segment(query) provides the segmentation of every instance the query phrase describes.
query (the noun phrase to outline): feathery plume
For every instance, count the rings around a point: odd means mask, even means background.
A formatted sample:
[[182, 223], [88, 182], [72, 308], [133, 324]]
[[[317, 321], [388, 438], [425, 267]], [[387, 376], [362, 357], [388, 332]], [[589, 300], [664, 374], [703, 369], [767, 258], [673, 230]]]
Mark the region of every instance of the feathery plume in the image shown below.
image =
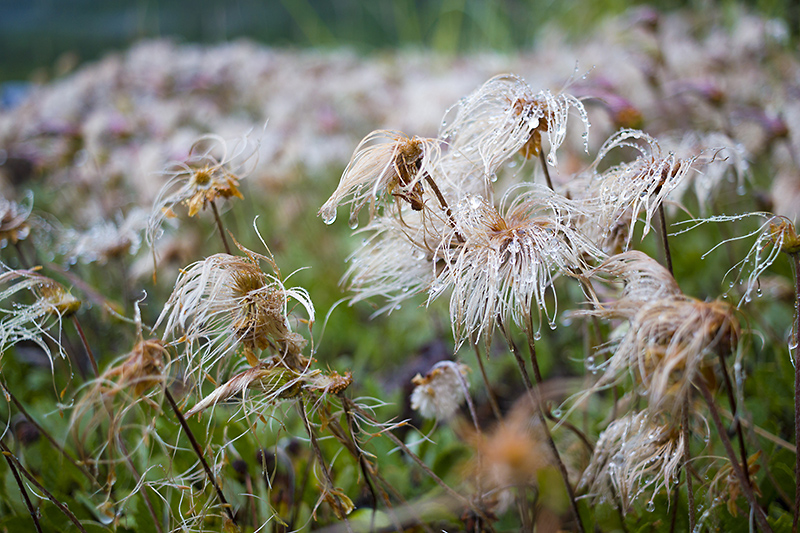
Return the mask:
[[633, 501], [649, 489], [653, 494], [647, 506], [652, 506], [656, 494], [665, 491], [668, 497], [673, 483], [677, 480], [683, 460], [683, 435], [679, 430], [665, 423], [662, 416], [653, 415], [649, 410], [636, 413], [632, 413], [612, 422], [600, 436], [590, 463], [584, 472], [579, 486], [588, 489], [590, 496], [596, 498], [601, 502], [612, 501], [615, 493], [621, 498], [623, 509], [627, 509]]
[[547, 163], [552, 166], [557, 166], [556, 152], [565, 139], [568, 115], [571, 107], [577, 111], [585, 127], [584, 139], [588, 136], [589, 120], [583, 104], [574, 96], [562, 93], [554, 94], [547, 90], [535, 93], [522, 78], [511, 74], [503, 74], [490, 79], [481, 87], [454, 106], [455, 116], [450, 122], [446, 115], [439, 132], [440, 138], [448, 142], [452, 150], [462, 153], [472, 160], [482, 162], [485, 174], [492, 177], [506, 161], [518, 152], [527, 158], [538, 156], [542, 148], [542, 134], [546, 133], [550, 145]]
[[502, 199], [500, 212], [480, 196], [469, 195], [454, 208], [455, 226], [443, 240], [438, 251], [446, 260], [431, 292], [432, 299], [451, 286], [450, 313], [455, 337], [459, 343], [469, 338], [474, 341], [483, 338], [488, 344], [497, 319], [507, 325], [512, 321], [524, 330], [528, 328], [533, 310], [546, 315], [552, 327], [557, 312], [547, 310], [545, 294], [553, 290], [553, 278], [560, 273], [578, 278], [588, 268], [586, 260], [604, 255], [570, 223], [579, 215], [577, 206], [564, 198], [537, 184], [527, 184], [527, 190], [514, 196], [517, 188], [511, 189]]
[[435, 418], [441, 420], [449, 420], [456, 412], [468, 393], [468, 383], [464, 378], [470, 368], [465, 365], [449, 361], [441, 361], [433, 366], [424, 377], [418, 374], [411, 380], [415, 387], [410, 398], [411, 408], [426, 418]]
[[[259, 364], [259, 352], [268, 349], [284, 358], [289, 367], [302, 368], [307, 363], [301, 352], [307, 341], [300, 335], [292, 331], [289, 316], [289, 300], [294, 299], [305, 309], [310, 323], [314, 321], [314, 307], [306, 290], [298, 287], [288, 289], [283, 285], [278, 268], [273, 259], [239, 246], [245, 257], [220, 253], [195, 263], [182, 272], [169, 299], [157, 321], [156, 327], [166, 320], [164, 339], [173, 338], [173, 344], [185, 343], [184, 359], [187, 365], [187, 374], [200, 378], [221, 360], [228, 359], [235, 350], [241, 348], [248, 363], [253, 367]], [[273, 274], [264, 273], [259, 265], [263, 261], [272, 268]]]
[[[359, 211], [365, 206], [369, 206], [370, 221], [376, 215], [378, 202], [386, 195], [399, 199], [409, 204], [414, 211], [422, 211], [424, 204], [423, 194], [424, 188], [423, 180], [433, 174], [433, 167], [440, 154], [439, 141], [435, 139], [415, 137], [411, 138], [402, 133], [388, 130], [377, 130], [366, 136], [357, 147], [341, 178], [339, 185], [331, 196], [319, 210], [319, 214], [327, 225], [335, 221], [337, 208], [342, 202], [351, 204], [349, 224], [353, 228], [357, 227]], [[343, 201], [352, 195], [348, 201]]]

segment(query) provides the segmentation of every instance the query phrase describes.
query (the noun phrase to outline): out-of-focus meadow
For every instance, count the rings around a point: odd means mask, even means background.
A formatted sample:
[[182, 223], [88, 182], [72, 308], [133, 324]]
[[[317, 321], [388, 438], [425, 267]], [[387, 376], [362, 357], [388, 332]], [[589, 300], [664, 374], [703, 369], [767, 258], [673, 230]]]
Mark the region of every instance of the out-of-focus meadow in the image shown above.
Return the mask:
[[[626, 2], [311, 2], [236, 2], [22, 3], [0, 0], [0, 294], [3, 449], [7, 460], [0, 469], [0, 530], [93, 531], [287, 531], [298, 529], [453, 531], [688, 531], [748, 531], [763, 518], [774, 531], [790, 531], [795, 503], [795, 418], [792, 350], [796, 350], [794, 249], [776, 228], [796, 224], [800, 210], [800, 74], [798, 6], [792, 1], [631, 5]], [[713, 348], [699, 347], [697, 367], [683, 359], [667, 372], [668, 393], [682, 399], [655, 413], [650, 380], [679, 338], [678, 332], [642, 349], [638, 368], [609, 377], [610, 363], [638, 322], [623, 314], [605, 315], [615, 291], [611, 256], [630, 247], [665, 262], [655, 215], [634, 200], [626, 219], [631, 238], [608, 246], [608, 231], [575, 257], [582, 266], [546, 267], [553, 277], [521, 313], [536, 323], [528, 331], [504, 308], [464, 335], [461, 304], [446, 291], [464, 289], [445, 274], [467, 255], [470, 229], [458, 217], [471, 197], [449, 173], [438, 223], [454, 234], [420, 252], [434, 279], [374, 290], [375, 297], [349, 303], [372, 289], [356, 277], [370, 247], [385, 235], [363, 211], [356, 233], [342, 220], [327, 226], [317, 213], [334, 191], [360, 140], [375, 130], [391, 130], [456, 146], [460, 132], [447, 126], [487, 81], [507, 72], [522, 77], [533, 92], [576, 97], [542, 113], [547, 143], [511, 150], [496, 167], [474, 161], [496, 201], [550, 172], [554, 197], [540, 209], [571, 213], [557, 221], [584, 236], [592, 230], [572, 225], [595, 208], [564, 206], [583, 201], [579, 184], [645, 155], [684, 158], [693, 177], [670, 167], [656, 187], [634, 193], [645, 204], [655, 197], [667, 224], [676, 289], [699, 303], [725, 305], [730, 331], [716, 323]], [[380, 218], [396, 211], [403, 226], [438, 202], [424, 181], [425, 206], [417, 210], [402, 171], [386, 191]], [[452, 372], [457, 408], [444, 415], [419, 400], [441, 373]], [[251, 293], [218, 306], [203, 307], [246, 278], [284, 303], [265, 311]], [[744, 491], [712, 418], [719, 408], [753, 487]], [[531, 387], [519, 373], [518, 346], [536, 353], [527, 364], [545, 380]], [[558, 106], [566, 104], [565, 139], [553, 141]], [[654, 441], [663, 446], [637, 464], [622, 461]], [[620, 130], [624, 140], [606, 161], [600, 147]], [[439, 179], [423, 157], [412, 170], [426, 180]], [[279, 313], [280, 324], [266, 326], [251, 313]], [[547, 147], [558, 150], [557, 164], [538, 166]], [[659, 434], [643, 444], [631, 436], [639, 430]], [[229, 181], [204, 189], [217, 172]], [[706, 389], [720, 406], [703, 404]], [[382, 167], [406, 168], [397, 158]]]

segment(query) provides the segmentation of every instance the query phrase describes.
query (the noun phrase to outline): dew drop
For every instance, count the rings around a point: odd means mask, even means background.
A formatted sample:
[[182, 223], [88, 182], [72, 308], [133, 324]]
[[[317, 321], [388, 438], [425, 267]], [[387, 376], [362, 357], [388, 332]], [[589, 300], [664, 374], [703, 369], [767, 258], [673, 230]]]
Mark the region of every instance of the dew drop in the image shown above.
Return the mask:
[[561, 409], [559, 408], [555, 408], [557, 409], [553, 409], [551, 413], [554, 418], [558, 418], [560, 419], [563, 415], [563, 413]]
[[651, 499], [646, 505], [646, 510], [649, 512], [653, 512], [655, 509], [655, 504]]
[[353, 215], [352, 214], [348, 221], [348, 225], [351, 229], [355, 229], [359, 226], [358, 218], [356, 214]]
[[329, 207], [323, 206], [319, 213], [323, 220], [324, 224], [331, 225], [336, 219], [337, 214], [335, 208], [331, 208]]

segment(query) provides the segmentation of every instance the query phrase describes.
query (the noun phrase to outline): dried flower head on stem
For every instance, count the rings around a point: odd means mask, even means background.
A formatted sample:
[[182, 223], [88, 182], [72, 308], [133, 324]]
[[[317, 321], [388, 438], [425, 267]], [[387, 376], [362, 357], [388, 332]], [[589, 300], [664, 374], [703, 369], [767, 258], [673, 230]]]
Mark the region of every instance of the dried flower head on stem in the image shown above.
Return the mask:
[[30, 192], [25, 198], [24, 203], [19, 203], [9, 200], [0, 195], [0, 249], [5, 248], [9, 243], [13, 245], [26, 238], [30, 233], [30, 227], [28, 223], [28, 219], [31, 213], [33, 205], [33, 196]]
[[[640, 213], [644, 212], [643, 238], [649, 233], [652, 219], [670, 192], [680, 184], [691, 170], [697, 157], [679, 158], [673, 153], [664, 154], [658, 140], [640, 131], [625, 129], [617, 132], [604, 143], [591, 167], [594, 173], [586, 189], [581, 195], [596, 207], [594, 214], [586, 218], [582, 227], [599, 243], [605, 241], [613, 232], [622, 232], [625, 237], [624, 251], [629, 248]], [[635, 150], [639, 154], [633, 161], [620, 163], [597, 174], [597, 168], [613, 149], [624, 147]], [[618, 227], [621, 222], [624, 226], [624, 230]]]
[[341, 178], [339, 185], [331, 196], [319, 210], [319, 214], [327, 225], [335, 221], [337, 207], [343, 203], [350, 204], [350, 227], [355, 228], [358, 223], [358, 215], [363, 206], [369, 206], [370, 221], [377, 214], [379, 202], [383, 200], [385, 195], [407, 204], [416, 212], [424, 208], [424, 181], [433, 174], [433, 168], [440, 152], [439, 141], [435, 139], [415, 137], [409, 137], [402, 133], [388, 130], [377, 130], [366, 136], [357, 147]]
[[224, 139], [216, 135], [205, 135], [197, 140], [192, 146], [185, 160], [172, 163], [165, 172], [169, 179], [157, 196], [147, 225], [146, 238], [151, 247], [160, 234], [163, 221], [176, 216], [173, 209], [175, 205], [183, 204], [187, 206], [188, 216], [192, 217], [209, 205], [215, 206], [216, 198], [243, 198], [239, 188], [239, 181], [248, 175], [257, 163], [257, 150], [247, 138], [243, 138], [231, 148]]
[[[181, 360], [186, 364], [186, 375], [195, 377], [198, 383], [221, 361], [229, 359], [240, 348], [249, 365], [254, 367], [259, 364], [261, 350], [267, 350], [282, 357], [290, 367], [301, 368], [305, 365], [301, 352], [307, 342], [303, 336], [293, 331], [289, 317], [289, 302], [292, 298], [305, 309], [309, 326], [314, 320], [314, 307], [305, 288], [285, 288], [276, 264], [272, 258], [251, 251], [239, 245], [244, 256], [217, 254], [191, 265], [179, 276], [174, 289], [156, 324], [166, 321], [164, 339], [173, 339], [172, 344], [185, 344], [184, 354]], [[264, 261], [272, 270], [271, 274], [263, 271], [260, 265]]]
[[590, 463], [584, 472], [580, 485], [588, 490], [590, 496], [602, 502], [606, 501], [613, 502], [617, 494], [621, 500], [623, 509], [627, 509], [633, 501], [646, 492], [652, 493], [648, 506], [654, 505], [653, 498], [663, 491], [669, 497], [671, 488], [677, 480], [683, 461], [683, 436], [678, 427], [666, 423], [663, 416], [655, 415], [648, 411], [644, 411], [626, 415], [612, 422], [600, 436]]
[[418, 374], [411, 380], [415, 387], [410, 398], [411, 408], [417, 411], [425, 418], [435, 418], [441, 420], [447, 420], [453, 417], [468, 394], [468, 382], [464, 379], [469, 369], [466, 365], [448, 361], [441, 361], [432, 367], [424, 377]]
[[530, 324], [532, 313], [545, 314], [552, 327], [557, 312], [547, 309], [546, 292], [554, 291], [553, 280], [558, 273], [579, 278], [588, 267], [586, 262], [591, 258], [600, 259], [604, 255], [570, 223], [578, 216], [577, 206], [542, 186], [530, 183], [524, 193], [512, 188], [504, 197], [499, 210], [479, 196], [467, 196], [454, 210], [455, 227], [443, 240], [438, 251], [446, 260], [431, 292], [432, 298], [451, 287], [450, 311], [454, 334], [459, 343], [469, 338], [476, 343], [480, 338], [489, 343], [498, 316], [506, 326], [512, 321], [524, 329]]
[[563, 93], [553, 94], [548, 89], [535, 93], [523, 79], [511, 74], [503, 74], [491, 79], [473, 93], [463, 99], [453, 108], [455, 115], [450, 121], [446, 115], [440, 130], [440, 137], [448, 142], [453, 150], [458, 151], [474, 161], [480, 161], [487, 175], [493, 176], [502, 165], [514, 155], [520, 153], [527, 158], [539, 156], [542, 150], [542, 134], [546, 133], [550, 146], [546, 164], [557, 166], [556, 152], [565, 139], [567, 121], [570, 109], [575, 108], [585, 128], [584, 139], [588, 136], [589, 121], [586, 111], [580, 100], [571, 95]]
[[672, 407], [680, 409], [692, 388], [692, 382], [712, 355], [727, 356], [734, 351], [740, 337], [740, 328], [735, 308], [721, 300], [704, 302], [687, 296], [678, 290], [663, 267], [643, 254], [632, 251], [611, 258], [592, 272], [593, 276], [603, 272], [615, 274], [627, 284], [620, 297], [615, 301], [597, 304], [596, 309], [581, 313], [608, 319], [621, 318], [627, 320], [628, 326], [624, 333], [611, 340], [603, 350], [613, 355], [604, 363], [593, 367], [594, 371], [601, 370], [603, 374], [592, 390], [614, 385], [630, 374], [649, 400], [649, 409], [654, 412]]
[[[61, 357], [66, 356], [61, 343], [61, 326], [62, 320], [76, 313], [81, 305], [81, 301], [72, 295], [67, 288], [54, 280], [38, 273], [36, 268], [32, 270], [6, 270], [0, 274], [0, 302], [6, 302], [8, 306], [0, 308], [0, 356], [11, 346], [22, 341], [32, 341], [48, 356], [52, 369], [53, 363], [53, 345]], [[28, 292], [33, 299], [32, 303], [24, 303], [16, 300], [22, 295]], [[49, 332], [55, 325], [56, 333]]]

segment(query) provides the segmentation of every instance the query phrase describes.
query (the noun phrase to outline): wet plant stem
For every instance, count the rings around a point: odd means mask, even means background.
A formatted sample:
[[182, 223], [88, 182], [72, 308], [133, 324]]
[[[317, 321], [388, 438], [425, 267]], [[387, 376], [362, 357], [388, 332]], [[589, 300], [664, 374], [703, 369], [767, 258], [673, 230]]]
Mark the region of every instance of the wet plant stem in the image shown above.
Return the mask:
[[224, 227], [214, 200], [212, 200], [208, 203], [210, 203], [215, 220], [225, 251], [228, 255], [232, 255], [231, 249], [228, 243], [225, 233]]
[[91, 364], [95, 378], [99, 377], [99, 370], [97, 362], [90, 347], [86, 337], [78, 319], [77, 315], [73, 314], [72, 321], [79, 336], [83, 345], [84, 349]]
[[[370, 531], [374, 531], [375, 514], [377, 510], [378, 500], [375, 482], [373, 478], [373, 468], [358, 445], [353, 427], [355, 426], [353, 415], [345, 398], [341, 392], [339, 395], [344, 413], [348, 432], [347, 438], [342, 432], [338, 421], [332, 421], [331, 428], [334, 434], [341, 433], [336, 437], [344, 443], [354, 457], [358, 460], [361, 471], [368, 486], [371, 496], [373, 508], [370, 521]], [[402, 526], [399, 522], [394, 512], [391, 508], [391, 503], [386, 493], [382, 490], [381, 493], [389, 515], [393, 522], [397, 531], [402, 531]]]
[[659, 229], [665, 256], [666, 267], [670, 273], [674, 276], [674, 271], [668, 239], [667, 227], [665, 213], [663, 203], [660, 203], [658, 209]]
[[[426, 175], [426, 181], [431, 187], [441, 206], [445, 211], [449, 225], [455, 230], [456, 226], [455, 220], [452, 214], [452, 212], [443, 195], [431, 176]], [[460, 242], [464, 242], [465, 240], [461, 234], [456, 231], [455, 233], [456, 239]]]
[[227, 501], [212, 472], [194, 435], [180, 409], [175, 401], [166, 384], [163, 387], [165, 397], [170, 405], [184, 431], [189, 439], [195, 453], [203, 466], [206, 476], [213, 486], [220, 501], [230, 520], [236, 525], [236, 521], [231, 506]]
[[703, 377], [698, 377], [695, 383], [709, 408], [710, 413], [719, 437], [723, 444], [731, 464], [734, 474], [738, 480], [743, 493], [752, 510], [759, 528], [765, 533], [772, 533], [772, 530], [768, 523], [764, 512], [760, 506], [749, 482], [746, 478], [729, 438], [728, 439], [727, 430], [722, 421], [718, 410], [711, 393]]
[[[681, 430], [683, 435], [684, 474], [686, 478], [687, 492], [687, 500], [689, 524], [689, 531], [694, 533], [696, 520], [694, 497], [692, 477], [689, 468], [689, 463], [691, 459], [690, 450], [690, 443], [689, 441], [691, 433], [689, 430], [689, 412], [691, 399], [691, 395], [686, 401], [683, 407], [682, 412]], [[677, 506], [677, 498], [676, 500], [676, 508]]]
[[487, 375], [483, 361], [477, 344], [472, 343], [473, 349], [475, 353], [487, 393], [488, 401], [495, 417], [498, 421], [502, 420], [502, 416], [496, 396]]
[[[800, 253], [796, 252], [791, 255], [793, 262], [793, 268], [795, 280], [795, 310], [793, 336], [791, 342], [794, 346], [795, 390], [795, 447], [800, 449], [800, 349], [799, 345], [800, 339]], [[797, 533], [798, 523], [798, 517], [800, 513], [800, 454], [796, 453], [796, 463], [795, 468], [796, 486], [794, 512], [792, 527], [792, 532]]]
[[540, 147], [539, 152], [539, 157], [543, 170], [547, 185], [550, 190], [554, 191], [554, 188], [551, 179], [546, 161], [543, 150]]
[[[474, 506], [469, 500], [449, 486], [426, 465], [424, 461], [411, 451], [400, 438], [395, 435], [389, 430], [385, 430], [380, 433], [385, 435], [400, 449], [409, 457], [432, 479], [452, 497], [474, 511], [487, 525], [490, 524], [489, 517], [482, 511]], [[380, 423], [372, 416], [350, 400], [347, 400], [354, 411], [372, 423], [377, 425]]]
[[56, 439], [37, 422], [35, 420], [21, 403], [6, 386], [4, 383], [0, 382], [0, 386], [3, 390], [5, 396], [10, 399], [17, 409], [25, 418], [31, 424], [49, 441], [52, 446], [74, 466], [94, 485], [99, 488], [101, 485], [93, 475], [60, 445]]
[[7, 460], [12, 461], [16, 467], [18, 472], [23, 474], [23, 476], [53, 503], [82, 533], [87, 533], [78, 519], [69, 509], [69, 508], [52, 495], [45, 487], [41, 485], [31, 473], [27, 471], [17, 458], [7, 447], [3, 441], [0, 441], [0, 449]]
[[352, 533], [352, 529], [346, 517], [348, 513], [339, 496], [335, 494], [335, 486], [332, 479], [331, 474], [326, 464], [314, 430], [309, 419], [302, 399], [298, 401], [298, 407], [306, 430], [309, 437], [312, 449], [323, 473], [324, 481], [324, 492], [329, 490], [337, 508], [335, 513], [342, 518], [348, 531]]
[[739, 443], [739, 449], [741, 457], [742, 465], [746, 478], [750, 479], [748, 460], [748, 456], [746, 450], [742, 425], [740, 422], [739, 415], [732, 384], [730, 378], [724, 356], [720, 353], [719, 358], [722, 370], [723, 378], [730, 407], [734, 417], [732, 424], [735, 428]]
[[570, 504], [579, 532], [585, 533], [578, 508], [574, 490], [569, 480], [568, 474], [554, 441], [548, 424], [543, 400], [541, 396], [540, 388], [542, 380], [536, 356], [532, 327], [527, 333], [530, 350], [530, 355], [537, 386], [534, 388], [524, 362], [518, 349], [498, 317], [498, 324], [517, 362], [530, 398], [540, 419], [540, 423], [545, 434], [547, 442], [562, 478], [569, 497]]
[[19, 473], [13, 461], [9, 456], [4, 454], [4, 456], [12, 472], [14, 478], [17, 484], [25, 504], [30, 514], [36, 529], [39, 533], [43, 533], [38, 519], [38, 515], [32, 504], [25, 488], [19, 475]]

